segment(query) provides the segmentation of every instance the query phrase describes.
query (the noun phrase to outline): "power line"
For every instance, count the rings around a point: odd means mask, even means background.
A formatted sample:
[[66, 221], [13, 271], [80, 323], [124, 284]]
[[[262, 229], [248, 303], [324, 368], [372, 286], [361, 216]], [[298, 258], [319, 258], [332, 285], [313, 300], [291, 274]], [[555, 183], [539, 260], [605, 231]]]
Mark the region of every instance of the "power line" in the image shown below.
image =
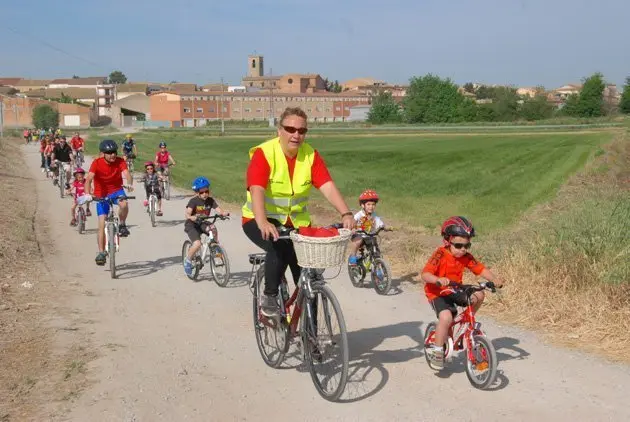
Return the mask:
[[80, 61], [82, 61], [98, 68], [102, 70], [108, 68], [101, 64], [96, 63], [84, 58], [71, 53], [55, 46], [47, 42], [37, 38], [29, 34], [22, 33], [11, 27], [5, 26], [5, 28], [14, 33], [18, 35], [23, 36], [29, 38], [46, 46], [49, 48], [66, 55]]

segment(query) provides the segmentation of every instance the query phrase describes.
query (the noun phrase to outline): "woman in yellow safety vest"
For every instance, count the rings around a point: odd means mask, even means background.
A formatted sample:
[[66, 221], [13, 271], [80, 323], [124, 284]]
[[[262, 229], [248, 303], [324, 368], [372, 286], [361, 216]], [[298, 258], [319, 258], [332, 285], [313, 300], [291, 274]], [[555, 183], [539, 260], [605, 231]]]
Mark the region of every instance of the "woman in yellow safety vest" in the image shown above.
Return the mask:
[[295, 283], [299, 279], [300, 271], [292, 242], [276, 242], [279, 235], [277, 227], [281, 225], [298, 228], [311, 225], [311, 219], [307, 208], [311, 186], [320, 190], [324, 196], [341, 215], [343, 226], [349, 229], [355, 225], [353, 215], [332, 179], [323, 160], [315, 149], [305, 142], [307, 130], [307, 114], [300, 108], [286, 108], [279, 119], [278, 136], [250, 149], [249, 153], [250, 161], [247, 171], [247, 201], [242, 208], [242, 218], [243, 230], [249, 239], [267, 252], [265, 260], [265, 287], [261, 305], [261, 312], [270, 318], [278, 314], [277, 297], [280, 281], [288, 266], [291, 270]]

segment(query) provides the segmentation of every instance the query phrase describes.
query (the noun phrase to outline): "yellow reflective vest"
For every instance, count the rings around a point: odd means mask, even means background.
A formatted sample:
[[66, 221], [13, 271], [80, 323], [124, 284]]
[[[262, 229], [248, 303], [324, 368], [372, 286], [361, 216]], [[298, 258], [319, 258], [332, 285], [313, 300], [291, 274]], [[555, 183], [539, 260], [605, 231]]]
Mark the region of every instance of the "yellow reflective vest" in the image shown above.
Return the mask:
[[[281, 224], [286, 224], [289, 216], [294, 227], [310, 226], [311, 222], [310, 215], [307, 210], [307, 204], [312, 185], [311, 170], [314, 161], [315, 151], [311, 146], [305, 143], [300, 146], [296, 160], [292, 181], [290, 177], [287, 160], [280, 146], [280, 139], [276, 137], [250, 149], [249, 153], [250, 161], [256, 149], [261, 148], [270, 167], [270, 175], [265, 191], [265, 208], [267, 217], [278, 220]], [[247, 190], [247, 201], [242, 208], [243, 217], [254, 218], [251, 193]]]

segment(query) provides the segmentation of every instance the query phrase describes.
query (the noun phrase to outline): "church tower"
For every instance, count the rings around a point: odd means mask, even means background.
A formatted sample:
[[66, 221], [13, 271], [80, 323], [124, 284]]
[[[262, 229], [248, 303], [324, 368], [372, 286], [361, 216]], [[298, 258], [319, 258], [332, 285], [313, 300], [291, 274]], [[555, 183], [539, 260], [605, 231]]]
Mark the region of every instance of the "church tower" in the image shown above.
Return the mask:
[[248, 55], [248, 77], [260, 77], [264, 76], [264, 63], [262, 55]]

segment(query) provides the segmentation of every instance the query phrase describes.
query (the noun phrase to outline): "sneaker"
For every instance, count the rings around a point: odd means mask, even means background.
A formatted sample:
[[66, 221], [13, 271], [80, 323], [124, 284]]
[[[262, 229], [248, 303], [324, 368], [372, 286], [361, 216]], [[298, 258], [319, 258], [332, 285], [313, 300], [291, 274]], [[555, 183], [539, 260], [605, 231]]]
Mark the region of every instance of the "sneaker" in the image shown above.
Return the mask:
[[351, 255], [349, 258], [349, 265], [353, 265], [354, 266], [358, 264], [358, 259], [356, 255]]
[[99, 253], [96, 257], [95, 261], [97, 265], [101, 266], [105, 265], [106, 261], [106, 253], [104, 252], [99, 252]]
[[426, 349], [425, 353], [428, 353], [431, 360], [434, 366], [440, 368], [444, 368], [444, 351], [443, 347], [440, 347], [433, 345]]
[[184, 270], [186, 275], [188, 276], [192, 276], [193, 270], [193, 265], [191, 261], [187, 258], [185, 258], [183, 264]]
[[127, 224], [120, 224], [119, 229], [119, 234], [121, 237], [125, 237], [129, 236], [130, 233], [126, 225]]
[[92, 215], [91, 211], [88, 209], [86, 212], [86, 216], [88, 216], [88, 217]]
[[156, 215], [161, 217], [162, 215], [163, 217], [163, 212], [159, 210], [158, 210], [156, 214]]
[[77, 225], [77, 221], [76, 218], [72, 218], [71, 223], [70, 221], [70, 226], [75, 226]]
[[278, 305], [276, 296], [264, 295], [261, 298], [261, 314], [269, 318], [273, 318], [279, 315]]

